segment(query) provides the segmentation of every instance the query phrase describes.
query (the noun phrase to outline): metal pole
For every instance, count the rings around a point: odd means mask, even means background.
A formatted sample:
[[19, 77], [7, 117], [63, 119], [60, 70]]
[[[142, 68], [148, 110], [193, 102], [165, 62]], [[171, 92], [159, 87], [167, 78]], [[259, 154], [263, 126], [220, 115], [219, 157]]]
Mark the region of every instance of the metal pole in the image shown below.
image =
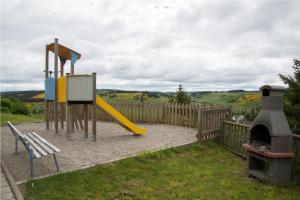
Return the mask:
[[96, 73], [94, 73], [92, 74], [93, 78], [93, 102], [92, 117], [92, 128], [93, 140], [96, 141]]
[[55, 90], [54, 107], [54, 117], [55, 129], [55, 133], [58, 134], [58, 40], [56, 37], [54, 45], [54, 64], [55, 68], [54, 72], [55, 84]]
[[[68, 96], [66, 98], [66, 123], [67, 131], [66, 138], [69, 139], [70, 139], [70, 105], [68, 103]], [[68, 95], [68, 75], [69, 77], [70, 73], [67, 73], [66, 76], [66, 95]]]
[[30, 176], [33, 177], [34, 175], [33, 162], [33, 157], [31, 152], [29, 153], [30, 165]]

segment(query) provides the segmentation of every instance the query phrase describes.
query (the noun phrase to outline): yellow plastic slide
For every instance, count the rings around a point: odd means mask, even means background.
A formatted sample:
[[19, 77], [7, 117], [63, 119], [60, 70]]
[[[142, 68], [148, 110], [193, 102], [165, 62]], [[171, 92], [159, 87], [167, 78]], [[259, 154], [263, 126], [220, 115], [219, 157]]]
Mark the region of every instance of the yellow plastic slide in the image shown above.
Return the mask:
[[101, 109], [112, 117], [123, 127], [129, 131], [139, 135], [145, 134], [147, 130], [146, 128], [141, 128], [136, 125], [130, 121], [124, 116], [111, 106], [111, 105], [104, 101], [101, 97], [97, 96], [96, 97], [96, 103], [100, 109]]

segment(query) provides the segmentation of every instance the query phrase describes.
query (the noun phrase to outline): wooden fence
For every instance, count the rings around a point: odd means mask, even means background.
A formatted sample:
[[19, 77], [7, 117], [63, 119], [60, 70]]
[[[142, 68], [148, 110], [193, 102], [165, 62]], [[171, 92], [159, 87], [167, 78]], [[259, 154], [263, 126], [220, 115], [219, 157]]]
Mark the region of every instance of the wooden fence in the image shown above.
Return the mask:
[[[197, 136], [199, 140], [204, 140], [214, 138], [218, 136], [221, 128], [223, 120], [227, 120], [231, 118], [231, 107], [220, 105], [192, 104], [178, 104], [172, 103], [168, 104], [150, 103], [112, 103], [111, 105], [117, 110], [131, 121], [135, 123], [164, 124], [176, 126], [179, 126], [197, 129], [198, 133]], [[102, 121], [114, 121], [114, 119], [104, 111], [97, 108], [96, 115], [97, 120]], [[82, 119], [83, 107], [82, 103], [76, 105], [72, 105], [73, 115], [75, 119]], [[64, 105], [58, 109], [58, 116], [62, 117], [62, 121], [65, 121]], [[92, 105], [89, 105], [89, 119], [92, 119]], [[50, 122], [53, 121], [53, 114], [51, 111], [49, 115]], [[63, 111], [61, 116], [61, 110]]]
[[[218, 105], [189, 104], [170, 104], [136, 103], [112, 103], [111, 105], [130, 120], [135, 123], [165, 124], [185, 127], [198, 129], [198, 130], [205, 129], [204, 133], [211, 131], [212, 128], [216, 129], [221, 127], [221, 122], [229, 116], [231, 112], [231, 108], [226, 106]], [[97, 120], [104, 121], [113, 121], [113, 118], [103, 111], [100, 108], [97, 112]], [[205, 125], [201, 126], [201, 129], [199, 129], [199, 123], [205, 123]], [[91, 113], [92, 106], [90, 109], [89, 113]], [[199, 116], [201, 116], [201, 120], [199, 121]]]
[[[246, 152], [244, 148], [243, 149], [242, 144], [248, 142], [250, 125], [242, 124], [237, 123], [228, 121], [223, 121], [223, 125], [221, 133], [219, 136], [218, 141], [222, 144], [223, 144], [225, 148], [234, 153], [242, 157], [242, 158], [246, 158]], [[300, 176], [300, 135], [297, 135], [293, 134], [293, 148], [295, 155], [292, 162], [292, 167], [293, 175], [296, 176]]]
[[231, 118], [231, 108], [227, 108], [223, 107], [225, 108], [211, 109], [199, 109], [198, 112], [198, 121], [197, 126], [198, 132], [197, 137], [199, 141], [201, 141], [218, 137], [222, 128], [222, 122]]
[[222, 132], [219, 137], [218, 141], [222, 144], [229, 150], [242, 157], [246, 158], [246, 153], [242, 145], [243, 144], [247, 142], [248, 134], [248, 130], [250, 126], [250, 125], [245, 124], [241, 124], [229, 121], [223, 121]]

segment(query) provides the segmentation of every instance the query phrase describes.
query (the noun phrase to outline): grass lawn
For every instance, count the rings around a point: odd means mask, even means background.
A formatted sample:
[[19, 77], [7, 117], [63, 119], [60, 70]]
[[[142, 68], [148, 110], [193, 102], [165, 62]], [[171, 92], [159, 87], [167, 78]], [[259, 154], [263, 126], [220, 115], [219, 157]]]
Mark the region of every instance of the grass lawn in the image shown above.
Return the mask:
[[7, 121], [9, 121], [15, 124], [26, 122], [39, 122], [43, 121], [43, 115], [41, 114], [37, 115], [29, 115], [13, 114], [5, 113], [1, 112], [1, 125], [6, 125]]
[[248, 178], [245, 172], [246, 162], [238, 157], [226, 151], [220, 146], [212, 141], [200, 144], [198, 143], [183, 147], [179, 147], [152, 153], [146, 153], [136, 157], [123, 160], [109, 164], [101, 165], [87, 169], [58, 175], [38, 180], [29, 181], [25, 186], [25, 198], [34, 200], [47, 199], [77, 199], [81, 200], [94, 199], [223, 199], [276, 199], [280, 200], [287, 199], [295, 200], [300, 198], [300, 186], [294, 183], [284, 187], [272, 185]]

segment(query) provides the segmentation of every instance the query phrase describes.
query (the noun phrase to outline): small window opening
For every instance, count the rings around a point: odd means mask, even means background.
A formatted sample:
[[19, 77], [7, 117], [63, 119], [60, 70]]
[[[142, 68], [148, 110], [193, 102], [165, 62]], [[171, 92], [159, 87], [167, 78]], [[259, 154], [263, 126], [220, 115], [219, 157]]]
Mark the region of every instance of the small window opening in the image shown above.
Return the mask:
[[262, 95], [265, 96], [270, 96], [270, 90], [268, 89], [263, 89], [262, 91]]

